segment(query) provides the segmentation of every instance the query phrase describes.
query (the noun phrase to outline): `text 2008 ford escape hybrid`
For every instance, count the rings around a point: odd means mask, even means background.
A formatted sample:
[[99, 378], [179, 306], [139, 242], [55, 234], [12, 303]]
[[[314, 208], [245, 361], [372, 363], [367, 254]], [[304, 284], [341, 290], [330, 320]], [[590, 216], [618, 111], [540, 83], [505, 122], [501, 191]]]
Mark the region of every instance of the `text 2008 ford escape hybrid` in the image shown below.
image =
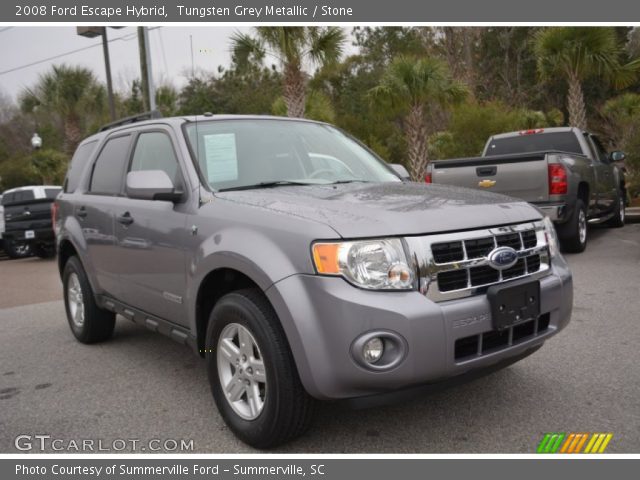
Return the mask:
[[218, 408], [231, 429], [245, 442], [265, 449], [301, 435], [310, 425], [316, 400], [344, 400], [373, 403], [397, 395], [402, 398], [427, 385], [465, 378], [500, 368], [531, 354], [569, 322], [572, 306], [572, 276], [558, 249], [553, 225], [529, 204], [504, 196], [448, 186], [402, 182], [392, 169], [356, 141], [329, 125], [290, 118], [210, 116], [173, 118], [115, 124], [80, 143], [56, 207], [57, 244], [68, 320], [73, 334], [83, 343], [103, 341], [112, 335], [116, 313], [189, 345], [206, 360], [211, 387]]

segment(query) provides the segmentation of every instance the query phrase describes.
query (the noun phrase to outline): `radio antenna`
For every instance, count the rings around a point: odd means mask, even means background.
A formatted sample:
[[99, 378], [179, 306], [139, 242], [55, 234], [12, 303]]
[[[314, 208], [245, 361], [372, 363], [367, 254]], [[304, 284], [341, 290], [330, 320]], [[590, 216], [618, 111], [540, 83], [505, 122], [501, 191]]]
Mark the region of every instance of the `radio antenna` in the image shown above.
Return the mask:
[[[196, 161], [198, 168], [199, 173], [201, 172], [201, 168], [199, 150], [199, 146], [198, 119], [198, 115], [196, 111], [194, 120], [195, 122], [195, 132], [196, 154]], [[191, 67], [191, 78], [192, 82], [195, 82], [195, 72], [194, 59], [193, 40], [192, 35], [190, 35]], [[202, 207], [201, 186], [201, 175], [198, 175], [198, 208]]]

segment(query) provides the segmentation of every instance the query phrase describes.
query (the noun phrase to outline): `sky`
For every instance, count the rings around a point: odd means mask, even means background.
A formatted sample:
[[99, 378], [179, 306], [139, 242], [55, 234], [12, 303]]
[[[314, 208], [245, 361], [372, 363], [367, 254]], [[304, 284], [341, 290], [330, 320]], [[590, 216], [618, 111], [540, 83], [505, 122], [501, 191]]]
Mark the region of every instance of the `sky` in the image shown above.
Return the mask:
[[[64, 63], [83, 66], [92, 70], [101, 81], [105, 81], [105, 69], [100, 36], [92, 39], [76, 35], [76, 27], [60, 26], [56, 27], [0, 27], [0, 95], [15, 100], [24, 88], [32, 85], [54, 64]], [[191, 70], [190, 36], [193, 36], [194, 64], [196, 72], [206, 71], [214, 72], [219, 65], [228, 66], [230, 61], [229, 38], [236, 31], [249, 32], [250, 27], [178, 27], [164, 26], [160, 28], [150, 27], [149, 35], [153, 74], [156, 83], [169, 83], [178, 88], [185, 84]], [[125, 91], [134, 79], [139, 77], [140, 69], [136, 27], [127, 27], [119, 29], [108, 29], [110, 55], [113, 83], [115, 91]], [[71, 51], [91, 46], [97, 46], [8, 73], [3, 72]], [[350, 45], [345, 50], [350, 53], [354, 50]]]

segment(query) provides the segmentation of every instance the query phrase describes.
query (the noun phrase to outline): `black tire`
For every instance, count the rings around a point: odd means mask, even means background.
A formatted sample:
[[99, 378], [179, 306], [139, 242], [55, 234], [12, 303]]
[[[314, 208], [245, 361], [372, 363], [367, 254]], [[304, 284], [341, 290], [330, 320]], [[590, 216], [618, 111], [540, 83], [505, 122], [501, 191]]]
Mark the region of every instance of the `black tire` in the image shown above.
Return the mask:
[[42, 259], [49, 259], [55, 257], [56, 253], [54, 245], [45, 245], [39, 244], [33, 247], [33, 253], [37, 256]]
[[[96, 305], [94, 294], [85, 272], [80, 261], [76, 256], [72, 256], [66, 263], [63, 274], [63, 284], [65, 308], [70, 328], [77, 340], [83, 343], [88, 344], [104, 341], [111, 337], [115, 326], [115, 314], [100, 308]], [[77, 278], [82, 295], [81, 302], [84, 308], [84, 321], [80, 324], [73, 319], [72, 310], [69, 294], [70, 284], [74, 276]]]
[[614, 216], [609, 220], [606, 223], [607, 226], [615, 228], [622, 228], [625, 224], [625, 208], [626, 200], [624, 196], [623, 192], [619, 192], [616, 200], [617, 207], [616, 205]]
[[5, 239], [3, 243], [4, 243], [4, 249], [8, 256], [13, 259], [25, 258], [31, 255], [31, 249], [29, 245], [22, 242], [17, 242], [14, 240]]
[[[276, 313], [261, 291], [254, 289], [245, 289], [225, 295], [217, 302], [210, 315], [206, 336], [205, 355], [211, 390], [218, 409], [230, 429], [244, 442], [256, 448], [263, 449], [275, 447], [302, 435], [310, 427], [315, 411], [315, 400], [308, 395], [301, 383], [292, 354]], [[225, 328], [231, 324], [238, 324], [248, 329], [259, 349], [266, 373], [265, 397], [262, 409], [255, 419], [248, 420], [243, 418], [235, 411], [226, 397], [218, 372], [217, 347], [219, 338]]]
[[[587, 220], [587, 212], [586, 207], [582, 199], [577, 199], [575, 207], [569, 219], [563, 224], [557, 226], [557, 231], [562, 251], [572, 253], [578, 253], [583, 252], [586, 248], [588, 239]], [[584, 228], [584, 237], [581, 236], [581, 229]]]

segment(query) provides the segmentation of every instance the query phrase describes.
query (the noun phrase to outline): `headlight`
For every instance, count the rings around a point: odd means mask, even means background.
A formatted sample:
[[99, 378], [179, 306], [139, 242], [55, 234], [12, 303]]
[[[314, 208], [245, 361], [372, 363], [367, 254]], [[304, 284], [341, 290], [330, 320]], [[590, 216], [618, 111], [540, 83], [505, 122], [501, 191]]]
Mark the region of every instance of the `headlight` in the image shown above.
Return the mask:
[[559, 244], [554, 224], [546, 215], [543, 219], [543, 222], [545, 230], [545, 234], [548, 245], [551, 258], [553, 258], [559, 255]]
[[402, 240], [395, 239], [388, 239], [324, 243], [316, 243], [312, 246], [314, 263], [318, 273], [326, 275], [341, 275], [356, 286], [367, 289], [392, 290], [405, 290], [413, 288], [414, 274], [410, 266], [404, 250]]

